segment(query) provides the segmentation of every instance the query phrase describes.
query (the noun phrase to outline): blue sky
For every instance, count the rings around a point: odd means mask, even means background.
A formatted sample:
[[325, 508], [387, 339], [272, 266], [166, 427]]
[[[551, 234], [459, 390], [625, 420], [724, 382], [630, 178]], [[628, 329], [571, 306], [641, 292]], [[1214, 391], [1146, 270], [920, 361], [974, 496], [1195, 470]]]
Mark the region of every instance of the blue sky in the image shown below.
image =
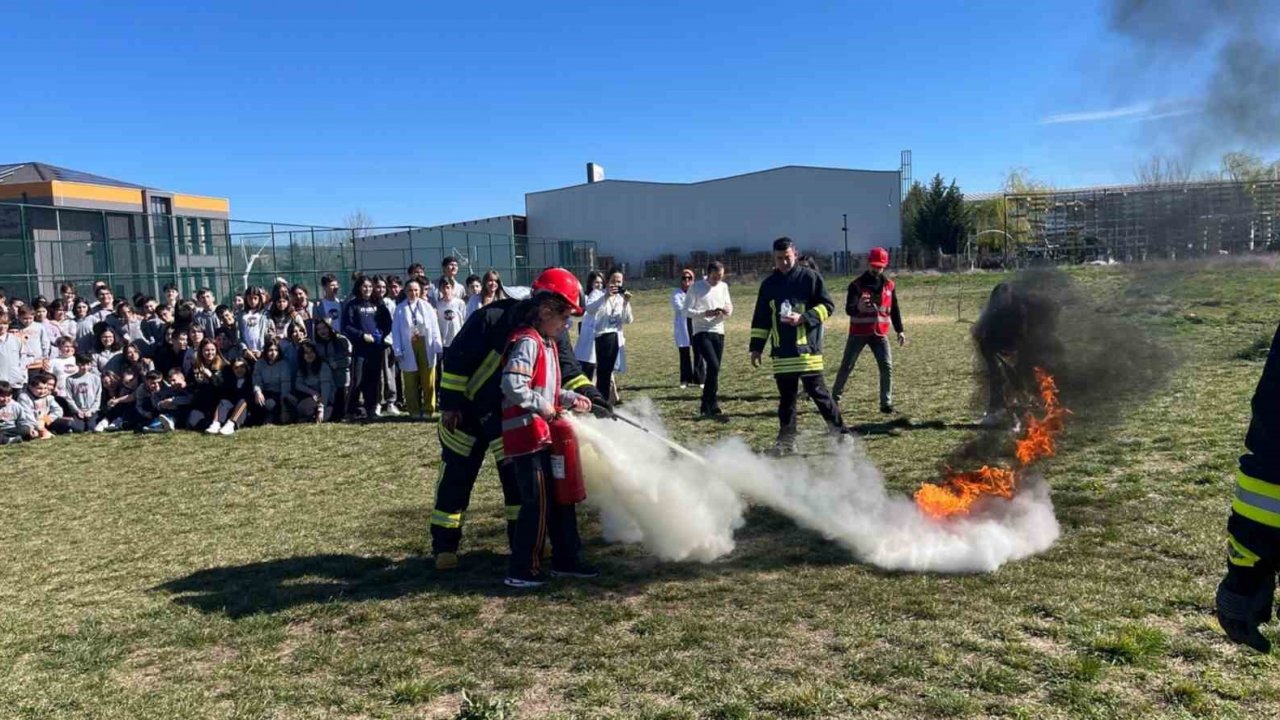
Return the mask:
[[379, 225], [433, 224], [523, 211], [523, 193], [582, 182], [585, 161], [601, 162], [610, 178], [686, 182], [793, 163], [894, 170], [901, 149], [912, 148], [917, 179], [941, 172], [971, 191], [996, 189], [1008, 168], [1023, 167], [1059, 186], [1130, 182], [1136, 162], [1163, 150], [1164, 126], [1178, 122], [1177, 102], [1196, 93], [1193, 77], [1204, 68], [1189, 56], [1172, 84], [1115, 71], [1125, 47], [1108, 34], [1102, 5], [1090, 1], [889, 3], [599, 2], [592, 3], [264, 2], [244, 3], [23, 3], [0, 31], [8, 62], [6, 109], [0, 116], [0, 162], [43, 161], [173, 190], [230, 197], [236, 218], [336, 224], [352, 209], [365, 208]]

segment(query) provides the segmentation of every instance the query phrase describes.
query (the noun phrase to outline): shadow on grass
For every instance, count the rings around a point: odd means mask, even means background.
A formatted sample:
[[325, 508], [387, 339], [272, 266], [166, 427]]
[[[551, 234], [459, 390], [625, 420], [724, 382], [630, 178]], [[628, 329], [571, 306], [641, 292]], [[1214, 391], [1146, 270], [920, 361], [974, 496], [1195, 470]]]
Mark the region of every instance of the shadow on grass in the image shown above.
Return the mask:
[[[503, 585], [508, 556], [485, 550], [464, 553], [460, 568], [445, 572], [435, 570], [431, 556], [414, 556], [397, 559], [385, 556], [368, 557], [348, 554], [320, 554], [276, 559], [241, 565], [207, 568], [160, 584], [151, 590], [172, 594], [172, 602], [204, 612], [236, 618], [281, 612], [300, 605], [391, 600], [418, 595], [477, 595], [497, 597], [528, 596], [530, 591], [511, 590]], [[797, 527], [790, 519], [768, 509], [754, 508], [748, 512], [746, 528], [736, 535], [737, 549], [726, 558], [713, 563], [667, 562], [637, 552], [634, 546], [610, 545], [597, 538], [587, 542], [589, 556], [602, 567], [600, 578], [572, 582], [575, 588], [589, 596], [612, 597], [639, 594], [648, 584], [701, 580], [801, 566], [849, 565], [856, 562], [847, 552], [817, 534]]]
[[976, 423], [966, 422], [948, 422], [941, 420], [918, 421], [904, 417], [899, 417], [894, 419], [878, 422], [867, 422], [855, 424], [849, 427], [859, 435], [897, 435], [905, 431], [924, 430], [983, 430], [983, 426]]

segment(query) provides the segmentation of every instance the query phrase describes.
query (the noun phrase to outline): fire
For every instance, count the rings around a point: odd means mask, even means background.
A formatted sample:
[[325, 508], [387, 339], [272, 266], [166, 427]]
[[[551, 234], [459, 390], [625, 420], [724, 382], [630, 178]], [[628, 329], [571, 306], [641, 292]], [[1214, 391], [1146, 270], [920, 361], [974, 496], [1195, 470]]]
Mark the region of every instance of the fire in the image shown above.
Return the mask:
[[1038, 416], [1029, 412], [1024, 420], [1024, 430], [1014, 449], [1018, 467], [1010, 468], [985, 466], [975, 471], [963, 471], [948, 470], [942, 484], [924, 484], [914, 496], [918, 507], [936, 519], [966, 514], [980, 497], [991, 495], [1008, 499], [1012, 498], [1022, 470], [1040, 459], [1051, 457], [1056, 452], [1055, 437], [1062, 431], [1065, 415], [1070, 412], [1059, 404], [1057, 387], [1053, 377], [1039, 368], [1035, 369], [1043, 411]]

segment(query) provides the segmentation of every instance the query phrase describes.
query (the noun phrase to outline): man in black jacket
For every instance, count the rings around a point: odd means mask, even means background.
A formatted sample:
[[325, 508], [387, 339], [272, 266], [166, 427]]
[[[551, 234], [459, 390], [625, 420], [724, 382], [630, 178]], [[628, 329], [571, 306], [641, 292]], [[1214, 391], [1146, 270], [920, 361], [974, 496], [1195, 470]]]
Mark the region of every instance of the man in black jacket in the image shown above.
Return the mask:
[[[444, 355], [440, 391], [441, 420], [439, 425], [442, 465], [430, 527], [436, 568], [444, 570], [455, 568], [463, 523], [473, 487], [487, 452], [493, 454], [503, 491], [509, 542], [520, 507], [520, 494], [509, 466], [503, 462], [501, 427], [501, 365], [515, 323], [532, 300], [497, 300], [478, 309], [468, 318]], [[557, 343], [564, 388], [588, 396], [596, 413], [603, 416], [612, 412], [606, 400], [585, 376], [573, 355], [566, 329]]]
[[1264, 653], [1270, 651], [1270, 641], [1259, 632], [1259, 626], [1271, 621], [1277, 573], [1280, 568], [1280, 327], [1278, 327], [1260, 380], [1252, 400], [1252, 416], [1245, 440], [1247, 452], [1240, 457], [1231, 514], [1228, 521], [1228, 563], [1226, 575], [1217, 589], [1216, 609], [1219, 622], [1230, 639]]
[[801, 385], [814, 402], [832, 432], [845, 433], [839, 409], [829, 394], [823, 378], [822, 335], [823, 324], [833, 311], [834, 304], [818, 272], [798, 264], [794, 242], [787, 236], [773, 241], [774, 271], [762, 282], [752, 318], [749, 350], [753, 366], [760, 367], [766, 342], [772, 344], [771, 357], [776, 383], [780, 393], [778, 413], [780, 427], [775, 450], [782, 455], [795, 450], [797, 397]]

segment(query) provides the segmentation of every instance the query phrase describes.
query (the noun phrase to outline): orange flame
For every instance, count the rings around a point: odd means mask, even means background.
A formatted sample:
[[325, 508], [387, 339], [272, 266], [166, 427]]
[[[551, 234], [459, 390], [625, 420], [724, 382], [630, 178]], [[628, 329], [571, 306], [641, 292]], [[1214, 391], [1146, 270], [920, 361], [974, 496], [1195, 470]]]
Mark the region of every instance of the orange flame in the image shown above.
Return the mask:
[[985, 466], [975, 471], [956, 471], [948, 469], [943, 483], [923, 485], [914, 497], [918, 507], [932, 517], [941, 518], [967, 514], [978, 499], [985, 496], [996, 496], [1008, 499], [1012, 498], [1022, 470], [1038, 460], [1053, 456], [1056, 450], [1055, 438], [1062, 430], [1065, 415], [1070, 412], [1059, 404], [1057, 387], [1053, 377], [1039, 368], [1035, 369], [1043, 411], [1038, 417], [1029, 412], [1025, 418], [1023, 436], [1016, 442], [1015, 453], [1018, 465], [1014, 469]]

